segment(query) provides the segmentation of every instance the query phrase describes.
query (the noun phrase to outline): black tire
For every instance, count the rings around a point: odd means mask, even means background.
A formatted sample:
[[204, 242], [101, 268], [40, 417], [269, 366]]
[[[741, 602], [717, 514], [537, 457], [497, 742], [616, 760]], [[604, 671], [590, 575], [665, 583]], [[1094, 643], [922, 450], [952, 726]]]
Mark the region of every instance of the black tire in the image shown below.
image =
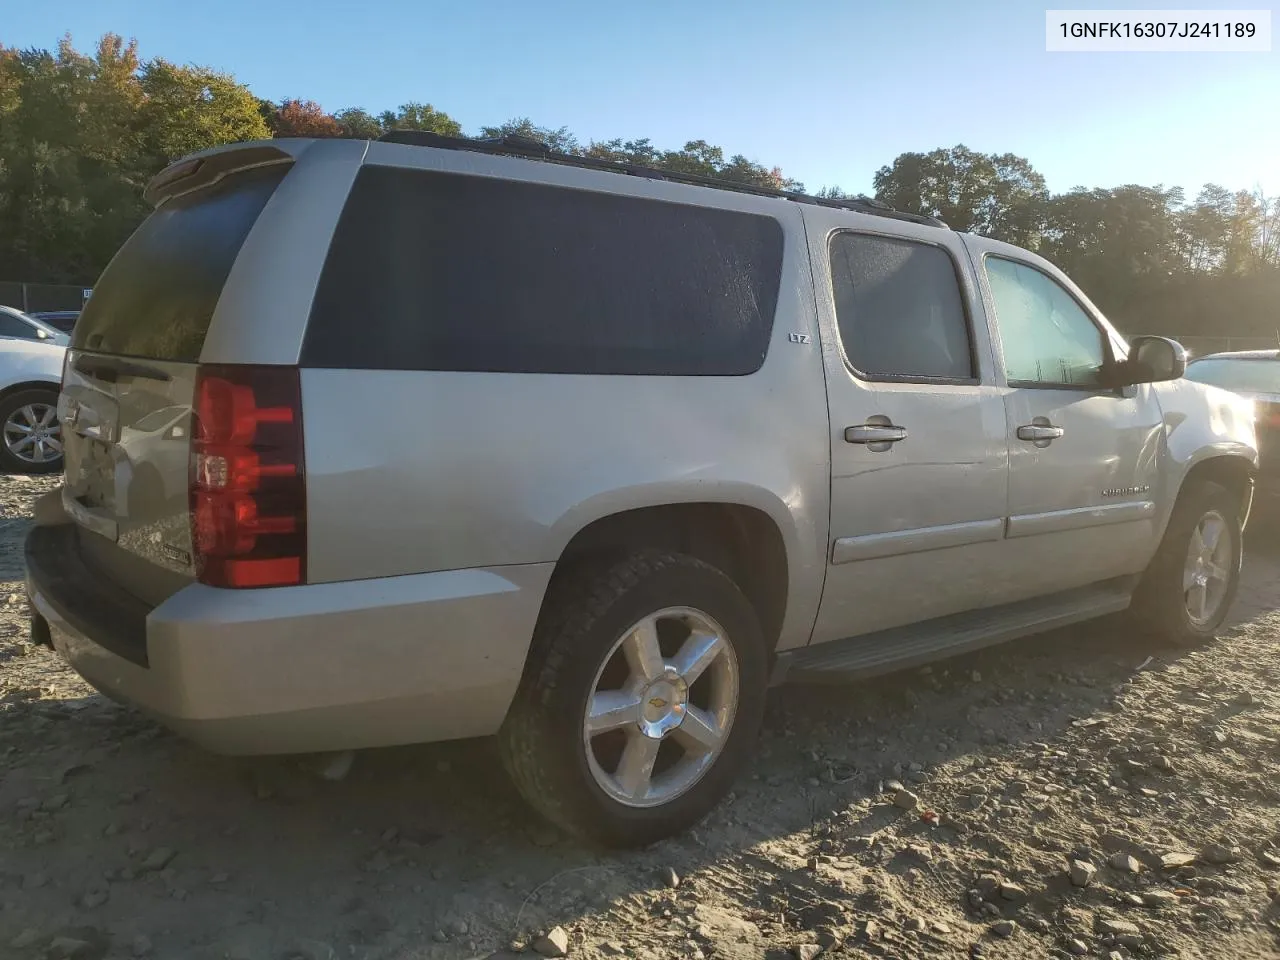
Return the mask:
[[58, 399], [58, 390], [33, 388], [18, 391], [0, 400], [0, 472], [10, 473], [43, 474], [61, 471], [64, 463], [62, 455], [38, 464], [25, 461], [10, 450], [3, 429], [13, 415], [24, 407], [34, 403], [43, 404], [53, 407], [56, 411]]
[[[499, 735], [503, 761], [518, 790], [536, 811], [574, 836], [611, 846], [644, 846], [680, 832], [698, 822], [724, 797], [755, 745], [764, 707], [769, 658], [755, 611], [738, 586], [726, 574], [693, 556], [648, 550], [622, 559], [608, 566], [556, 575], [544, 604], [521, 685]], [[719, 756], [687, 791], [658, 806], [636, 807], [619, 802], [604, 791], [591, 773], [582, 731], [587, 702], [605, 660], [629, 627], [659, 610], [679, 606], [691, 607], [710, 615], [722, 628], [737, 657], [738, 697], [734, 718]]]
[[[1132, 611], [1140, 625], [1178, 645], [1194, 646], [1212, 639], [1225, 621], [1238, 590], [1242, 558], [1241, 502], [1229, 489], [1216, 483], [1202, 481], [1182, 491], [1175, 505], [1164, 537], [1135, 594]], [[1226, 534], [1231, 537], [1229, 577], [1225, 593], [1210, 618], [1199, 622], [1191, 616], [1184, 586], [1185, 566], [1192, 539], [1202, 519], [1214, 512], [1226, 522]]]

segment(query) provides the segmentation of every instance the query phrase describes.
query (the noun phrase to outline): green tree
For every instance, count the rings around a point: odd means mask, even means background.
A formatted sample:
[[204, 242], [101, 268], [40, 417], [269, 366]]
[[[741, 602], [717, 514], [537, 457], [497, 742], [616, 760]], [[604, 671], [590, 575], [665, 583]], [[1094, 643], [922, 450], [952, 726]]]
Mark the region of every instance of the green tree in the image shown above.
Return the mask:
[[229, 77], [203, 68], [177, 66], [158, 59], [141, 66], [135, 44], [110, 33], [101, 39], [91, 56], [77, 52], [69, 38], [62, 38], [55, 51], [0, 49], [0, 224], [0, 276], [29, 281], [91, 282], [147, 211], [141, 195], [146, 182], [168, 162], [187, 153], [222, 143], [269, 136], [257, 98]]
[[874, 175], [876, 198], [899, 210], [939, 217], [955, 230], [977, 233], [1031, 248], [1037, 246], [1047, 193], [1044, 179], [1027, 160], [1012, 154], [982, 154], [961, 144], [951, 148], [940, 148], [927, 153], [904, 153]]
[[1280, 264], [1280, 239], [1277, 235], [1277, 226], [1280, 219], [1280, 199], [1269, 199], [1261, 190], [1233, 192], [1217, 184], [1206, 184], [1197, 196], [1195, 203], [1179, 212], [1177, 221], [1181, 252], [1187, 269], [1197, 272], [1220, 272], [1233, 275], [1248, 274]]
[[1041, 252], [1078, 282], [1106, 310], [1123, 312], [1181, 270], [1183, 260], [1179, 248], [1177, 211], [1183, 200], [1182, 190], [1128, 185], [1110, 189], [1076, 189], [1053, 198], [1047, 205], [1045, 238]]
[[376, 139], [384, 132], [382, 126], [377, 119], [361, 108], [347, 108], [336, 113], [334, 117], [340, 129], [342, 136], [359, 139]]
[[680, 151], [664, 151], [659, 157], [659, 165], [663, 168], [674, 172], [709, 177], [715, 177], [724, 165], [724, 155], [721, 147], [710, 145], [705, 140], [688, 141]]
[[412, 102], [401, 105], [396, 111], [384, 111], [378, 118], [384, 130], [401, 129], [419, 130], [447, 136], [461, 136], [462, 129], [460, 124], [446, 113], [436, 110], [432, 105]]
[[93, 57], [77, 53], [68, 37], [59, 42], [56, 54], [39, 50], [18, 51], [0, 48], [0, 224], [0, 274], [30, 280], [77, 280], [96, 272], [131, 230], [142, 207], [141, 184], [145, 177], [138, 170], [138, 141], [131, 122], [141, 97], [132, 78], [137, 68], [136, 46], [113, 34], [102, 38]]
[[767, 168], [753, 162], [741, 155], [735, 155], [726, 162], [723, 150], [702, 140], [687, 142], [682, 150], [674, 151], [661, 151], [655, 148], [648, 138], [624, 141], [621, 137], [606, 141], [593, 141], [582, 153], [587, 156], [619, 163], [653, 167], [679, 173], [718, 178], [761, 186], [770, 189], [803, 191], [803, 184], [785, 176], [778, 167]]
[[608, 141], [598, 142], [593, 141], [583, 152], [585, 156], [617, 163], [654, 167], [660, 165], [661, 155], [648, 138], [625, 141], [620, 137]]
[[260, 114], [258, 98], [228, 75], [199, 66], [182, 66], [157, 58], [143, 65], [139, 79], [144, 99], [137, 116], [144, 151], [151, 162], [163, 165], [190, 153], [226, 143], [268, 138], [271, 132]]
[[704, 140], [688, 141], [681, 150], [656, 151], [647, 139], [627, 141], [616, 140], [594, 145], [586, 152], [591, 155], [652, 166], [675, 173], [721, 179], [750, 184], [770, 189], [803, 190], [802, 184], [784, 176], [779, 168], [766, 168], [749, 160], [743, 155], [734, 155], [726, 161], [723, 149]]
[[1267, 231], [1270, 212], [1266, 199], [1259, 194], [1241, 190], [1232, 195], [1227, 224], [1222, 268], [1225, 273], [1236, 275], [1254, 272], [1268, 263], [1267, 243], [1263, 239]]
[[747, 159], [741, 155], [735, 155], [719, 168], [716, 175], [722, 179], [754, 185], [768, 189], [795, 192], [802, 192], [804, 188], [802, 183], [784, 175], [779, 167], [766, 168]]
[[515, 118], [497, 126], [486, 126], [481, 128], [481, 136], [487, 138], [497, 138], [510, 135], [519, 136], [539, 141], [553, 151], [571, 154], [581, 152], [577, 138], [564, 126], [555, 129], [537, 126], [527, 117]]
[[1280, 196], [1268, 198], [1259, 187], [1253, 194], [1259, 209], [1257, 233], [1254, 242], [1254, 260], [1260, 270], [1280, 270]]
[[1220, 268], [1224, 258], [1234, 199], [1230, 191], [1216, 184], [1206, 184], [1199, 193], [1194, 204], [1179, 211], [1176, 220], [1180, 254], [1185, 268], [1194, 271], [1210, 271]]

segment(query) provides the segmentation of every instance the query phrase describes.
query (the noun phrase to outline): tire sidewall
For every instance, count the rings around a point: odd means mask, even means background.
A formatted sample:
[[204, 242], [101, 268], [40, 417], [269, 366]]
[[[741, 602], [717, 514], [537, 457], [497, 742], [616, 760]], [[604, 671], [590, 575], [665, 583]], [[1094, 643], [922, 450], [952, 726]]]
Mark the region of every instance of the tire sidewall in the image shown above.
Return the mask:
[[[663, 565], [619, 597], [578, 637], [577, 655], [567, 660], [558, 682], [563, 694], [551, 708], [550, 720], [561, 772], [574, 778], [573, 793], [582, 798], [577, 814], [590, 823], [589, 833], [613, 843], [648, 843], [674, 833], [702, 818], [723, 797], [753, 749], [763, 712], [768, 675], [768, 656], [754, 610], [734, 582], [718, 570], [690, 557], [683, 562]], [[597, 674], [625, 631], [647, 616], [662, 609], [683, 606], [703, 611], [721, 626], [737, 657], [739, 698], [728, 738], [720, 755], [694, 785], [668, 803], [646, 808], [629, 807], [613, 799], [600, 787], [590, 769], [582, 727]]]
[[3, 426], [15, 410], [34, 402], [44, 403], [56, 408], [58, 396], [55, 390], [24, 389], [5, 398], [0, 403], [0, 473], [40, 474], [56, 472], [63, 468], [64, 460], [63, 456], [43, 464], [31, 464], [15, 456], [9, 449], [3, 437]]
[[[1171, 519], [1159, 573], [1160, 579], [1151, 592], [1149, 603], [1167, 605], [1160, 612], [1172, 639], [1183, 644], [1194, 644], [1212, 639], [1221, 628], [1229, 613], [1239, 588], [1243, 556], [1243, 532], [1240, 521], [1240, 504], [1230, 491], [1214, 482], [1200, 485], [1179, 502]], [[1186, 607], [1185, 592], [1182, 587], [1186, 561], [1192, 537], [1200, 522], [1210, 512], [1216, 512], [1225, 520], [1232, 542], [1230, 580], [1217, 612], [1211, 620], [1203, 624], [1193, 621]]]

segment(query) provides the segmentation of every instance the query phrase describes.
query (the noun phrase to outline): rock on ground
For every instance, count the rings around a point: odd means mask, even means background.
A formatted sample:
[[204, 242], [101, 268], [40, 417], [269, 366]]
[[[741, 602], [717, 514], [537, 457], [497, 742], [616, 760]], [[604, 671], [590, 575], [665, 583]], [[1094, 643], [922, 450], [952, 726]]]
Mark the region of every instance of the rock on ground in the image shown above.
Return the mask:
[[569, 947], [569, 937], [567, 932], [563, 927], [557, 926], [533, 941], [533, 949], [542, 956], [552, 958], [563, 957], [567, 955]]

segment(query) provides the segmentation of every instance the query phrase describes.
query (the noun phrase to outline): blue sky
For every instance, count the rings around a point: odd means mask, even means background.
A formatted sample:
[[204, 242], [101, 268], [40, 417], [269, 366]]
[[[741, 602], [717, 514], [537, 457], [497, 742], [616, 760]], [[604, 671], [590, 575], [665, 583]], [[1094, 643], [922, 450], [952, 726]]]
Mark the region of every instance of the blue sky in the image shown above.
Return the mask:
[[[107, 30], [138, 38], [141, 55], [212, 66], [233, 74], [262, 97], [314, 99], [330, 110], [359, 105], [376, 112], [408, 100], [429, 102], [457, 118], [467, 131], [522, 115], [543, 126], [569, 126], [582, 140], [649, 136], [658, 147], [675, 147], [698, 137], [782, 170], [814, 189], [830, 184], [869, 192], [874, 171], [902, 152], [964, 143], [975, 150], [1020, 153], [1045, 175], [1051, 190], [1133, 183], [1179, 185], [1194, 193], [1205, 181], [1280, 194], [1280, 51], [1248, 54], [1049, 54], [1044, 51], [1044, 9], [1074, 6], [1010, 0], [812, 0], [794, 5], [762, 0], [618, 3], [559, 0], [366, 0], [360, 8], [353, 0], [219, 0], [218, 4], [144, 0], [1, 1], [0, 44], [49, 47], [67, 30], [82, 50]], [[1280, 28], [1274, 0], [1227, 3], [1199, 0], [1194, 8], [1271, 8], [1274, 31]], [[1139, 2], [1107, 3], [1075, 3], [1093, 9], [1160, 7]]]

